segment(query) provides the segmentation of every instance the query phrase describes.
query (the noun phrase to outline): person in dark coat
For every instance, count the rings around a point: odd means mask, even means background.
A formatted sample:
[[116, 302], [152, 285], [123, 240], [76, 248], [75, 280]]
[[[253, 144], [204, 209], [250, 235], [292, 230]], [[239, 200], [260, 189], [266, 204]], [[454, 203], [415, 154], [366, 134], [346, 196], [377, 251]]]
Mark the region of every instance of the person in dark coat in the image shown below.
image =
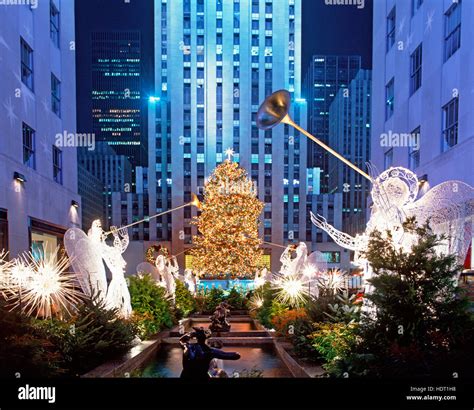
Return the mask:
[[[193, 327], [194, 332], [190, 333], [187, 333], [180, 338], [180, 344], [183, 349], [183, 370], [180, 376], [182, 378], [205, 379], [210, 378], [209, 371], [210, 364], [213, 359], [232, 360], [237, 360], [241, 357], [239, 353], [235, 352], [225, 352], [219, 349], [210, 347], [206, 342], [208, 337], [210, 337], [210, 332], [201, 327], [202, 328]], [[197, 343], [191, 343], [190, 340], [196, 337]]]

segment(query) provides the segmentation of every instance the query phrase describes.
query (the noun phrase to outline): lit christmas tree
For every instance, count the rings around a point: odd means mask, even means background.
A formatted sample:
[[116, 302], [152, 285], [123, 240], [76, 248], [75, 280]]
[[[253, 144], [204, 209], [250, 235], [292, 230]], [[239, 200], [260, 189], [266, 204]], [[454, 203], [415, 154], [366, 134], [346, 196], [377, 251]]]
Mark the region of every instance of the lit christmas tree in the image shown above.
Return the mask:
[[229, 159], [233, 153], [230, 149], [226, 151], [228, 159], [218, 166], [205, 184], [204, 198], [201, 207], [201, 214], [191, 222], [196, 225], [200, 234], [193, 237], [193, 247], [191, 251], [193, 258], [193, 270], [202, 275], [217, 277], [229, 276], [234, 277], [248, 277], [254, 275], [262, 266], [262, 257], [261, 240], [258, 235], [259, 217], [265, 205], [257, 198], [257, 192], [251, 179], [247, 178], [247, 172]]

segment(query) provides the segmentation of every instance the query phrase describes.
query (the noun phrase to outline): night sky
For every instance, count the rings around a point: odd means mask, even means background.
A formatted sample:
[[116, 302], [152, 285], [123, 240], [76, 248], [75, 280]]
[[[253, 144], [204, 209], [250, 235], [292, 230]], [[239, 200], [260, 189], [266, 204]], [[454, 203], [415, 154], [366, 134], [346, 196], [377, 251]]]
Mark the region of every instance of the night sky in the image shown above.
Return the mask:
[[303, 7], [302, 20], [303, 29], [302, 36], [302, 64], [303, 78], [312, 55], [317, 54], [338, 54], [361, 55], [363, 68], [371, 68], [372, 62], [372, 0], [365, 0], [365, 7], [361, 9], [351, 5], [337, 6], [325, 4], [325, 0], [302, 0]]

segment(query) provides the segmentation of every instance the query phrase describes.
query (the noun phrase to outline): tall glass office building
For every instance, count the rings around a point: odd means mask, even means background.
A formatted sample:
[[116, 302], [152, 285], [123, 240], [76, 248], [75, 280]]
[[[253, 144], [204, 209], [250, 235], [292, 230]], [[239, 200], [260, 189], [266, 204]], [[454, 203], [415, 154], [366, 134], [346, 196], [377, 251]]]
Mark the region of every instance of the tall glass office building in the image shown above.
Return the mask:
[[[359, 71], [361, 67], [361, 56], [333, 55], [314, 55], [312, 59], [304, 80], [304, 92], [305, 96], [308, 100], [308, 128], [311, 133], [324, 142], [333, 147], [333, 142], [331, 138], [329, 126], [329, 108], [340, 89], [346, 89]], [[308, 162], [310, 166], [319, 170], [320, 174], [319, 188], [321, 193], [329, 193], [329, 175], [331, 171], [329, 161], [329, 154], [321, 148], [315, 144], [310, 144], [308, 152]]]
[[146, 118], [142, 113], [143, 106], [141, 97], [142, 81], [142, 69], [140, 31], [104, 31], [91, 33], [91, 52], [92, 62], [91, 67], [92, 93], [92, 130], [98, 141], [105, 141], [114, 149], [117, 154], [126, 156], [133, 165], [146, 165], [146, 140], [142, 128], [142, 119]]
[[[270, 131], [260, 131], [256, 126], [256, 113], [261, 102], [273, 91], [284, 88], [290, 90], [293, 100], [291, 117], [302, 126], [306, 128], [306, 103], [301, 97], [300, 61], [301, 57], [301, 0], [172, 0], [155, 0], [155, 95], [149, 98], [149, 181], [157, 181], [149, 184], [150, 214], [178, 206], [191, 200], [191, 193], [202, 192], [205, 180], [217, 165], [226, 159], [225, 152], [228, 147], [234, 150], [233, 160], [239, 162], [257, 184], [259, 197], [265, 204], [261, 229], [265, 241], [283, 244], [303, 238], [309, 218], [306, 212], [306, 162], [307, 140], [301, 137], [291, 128], [281, 125]], [[150, 228], [150, 240], [170, 241], [174, 254], [179, 254], [191, 245], [192, 235], [197, 233], [190, 223], [196, 209], [186, 208], [157, 219]], [[280, 247], [268, 247], [266, 253], [274, 271], [279, 270]], [[179, 265], [190, 267], [192, 260], [182, 254]]]

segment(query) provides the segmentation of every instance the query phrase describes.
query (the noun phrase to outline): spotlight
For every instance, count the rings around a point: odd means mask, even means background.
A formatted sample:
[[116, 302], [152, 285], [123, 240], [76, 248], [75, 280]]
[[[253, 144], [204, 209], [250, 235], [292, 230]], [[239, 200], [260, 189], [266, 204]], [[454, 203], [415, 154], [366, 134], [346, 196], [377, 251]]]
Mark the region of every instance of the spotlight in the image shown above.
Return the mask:
[[79, 208], [79, 203], [77, 201], [73, 200], [71, 202], [71, 206], [77, 208]]
[[22, 183], [27, 182], [27, 181], [24, 175], [18, 172], [14, 172], [14, 176], [13, 174], [14, 179]]
[[419, 184], [421, 186], [427, 182], [428, 182], [428, 176], [427, 174], [423, 174], [422, 176], [418, 178]]
[[150, 96], [149, 98], [149, 102], [152, 103], [154, 103], [160, 101], [160, 97]]

